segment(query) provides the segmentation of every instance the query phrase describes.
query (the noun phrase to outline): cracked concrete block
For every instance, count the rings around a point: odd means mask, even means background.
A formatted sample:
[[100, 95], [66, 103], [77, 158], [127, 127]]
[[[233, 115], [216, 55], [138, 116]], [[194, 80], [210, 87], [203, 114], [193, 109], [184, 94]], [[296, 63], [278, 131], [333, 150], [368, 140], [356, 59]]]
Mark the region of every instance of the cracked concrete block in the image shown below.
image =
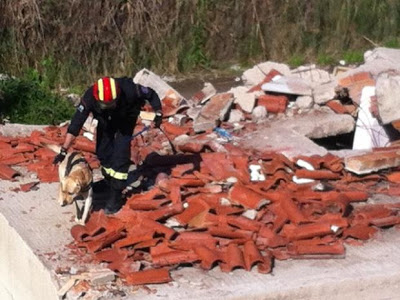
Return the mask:
[[304, 109], [308, 109], [313, 107], [314, 103], [314, 101], [312, 97], [310, 96], [300, 96], [296, 99], [295, 103], [298, 108]]
[[269, 92], [280, 93], [292, 95], [305, 95], [312, 96], [312, 89], [308, 81], [301, 78], [291, 77], [280, 76], [278, 75], [273, 78], [271, 82], [266, 83], [261, 86], [262, 90]]
[[245, 112], [251, 113], [255, 105], [256, 100], [256, 96], [260, 94], [260, 92], [252, 92], [248, 93], [248, 87], [240, 86], [238, 87], [232, 88], [229, 92], [233, 93], [235, 100], [234, 98], [234, 103], [238, 104]]
[[313, 65], [305, 66], [301, 66], [291, 71], [292, 75], [292, 76], [301, 78], [310, 82], [317, 83], [324, 83], [328, 82], [332, 80], [332, 75], [328, 72], [319, 68], [318, 70], [314, 64]]
[[207, 82], [203, 84], [205, 85], [204, 86], [203, 89], [194, 94], [190, 99], [190, 101], [196, 105], [204, 103], [217, 93], [216, 89], [215, 88], [211, 83]]
[[252, 120], [257, 123], [261, 121], [265, 120], [268, 114], [266, 107], [262, 106], [259, 106], [255, 107], [252, 113]]
[[89, 279], [92, 284], [97, 285], [102, 285], [110, 282], [115, 280], [115, 272], [112, 271], [108, 269], [101, 269], [97, 270], [91, 270], [89, 273]]
[[262, 81], [269, 72], [273, 69], [274, 69], [284, 75], [290, 75], [290, 69], [287, 65], [269, 61], [263, 63], [261, 63], [248, 70], [245, 71], [242, 76], [242, 79], [246, 86], [252, 86], [256, 85]]
[[157, 93], [161, 100], [167, 96], [176, 98], [178, 104], [184, 97], [174, 89], [159, 76], [152, 72], [146, 69], [143, 69], [137, 73], [133, 79], [134, 83], [143, 85], [143, 86], [151, 88]]
[[335, 98], [336, 95], [335, 90], [338, 81], [334, 80], [332, 81], [314, 86], [313, 91], [313, 98], [315, 103], [318, 104], [323, 104]]
[[288, 119], [276, 122], [280, 127], [293, 130], [297, 133], [313, 139], [335, 136], [341, 134], [348, 133], [354, 130], [355, 122], [354, 118], [350, 115], [338, 114], [332, 112], [330, 108], [321, 107], [319, 110], [314, 110], [306, 114], [296, 115]]
[[241, 121], [245, 119], [243, 112], [237, 109], [232, 109], [230, 112], [228, 122], [231, 123], [236, 123]]
[[200, 112], [196, 119], [194, 120], [193, 127], [196, 133], [197, 132], [205, 131], [211, 129], [217, 126], [218, 121], [222, 121], [225, 120], [233, 102], [233, 93], [221, 93], [223, 94], [218, 94], [212, 97], [205, 105]]
[[378, 108], [380, 118], [383, 124], [387, 124], [400, 119], [400, 110], [398, 109], [400, 102], [399, 93], [400, 95], [400, 73], [396, 72], [387, 72], [378, 76], [376, 83], [376, 92]]

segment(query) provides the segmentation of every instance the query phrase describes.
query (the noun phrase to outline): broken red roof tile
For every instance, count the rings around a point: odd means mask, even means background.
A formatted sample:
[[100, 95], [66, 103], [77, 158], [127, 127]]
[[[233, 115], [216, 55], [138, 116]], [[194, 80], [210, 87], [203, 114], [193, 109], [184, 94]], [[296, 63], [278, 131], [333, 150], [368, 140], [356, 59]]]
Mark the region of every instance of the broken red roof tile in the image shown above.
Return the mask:
[[272, 270], [273, 261], [272, 260], [272, 256], [270, 252], [268, 251], [264, 251], [266, 252], [264, 256], [263, 257], [263, 262], [257, 264], [257, 268], [259, 273], [266, 274], [270, 273]]
[[394, 215], [390, 216], [381, 218], [375, 218], [370, 221], [370, 225], [371, 224], [378, 227], [385, 227], [392, 226], [398, 224], [400, 224], [400, 216]]
[[212, 226], [208, 227], [208, 231], [212, 236], [225, 238], [234, 239], [239, 239], [250, 240], [254, 234], [254, 232], [237, 229], [232, 228], [234, 227], [219, 225], [221, 226]]
[[306, 222], [307, 220], [301, 211], [298, 206], [293, 200], [293, 199], [289, 197], [282, 198], [282, 201], [279, 202], [282, 208], [286, 213], [287, 216], [289, 220], [295, 224], [298, 224]]
[[194, 248], [194, 252], [196, 253], [199, 258], [201, 262], [201, 268], [205, 269], [206, 270], [210, 270], [213, 266], [213, 265], [222, 260], [222, 256], [220, 252], [215, 249], [211, 249], [203, 245], [199, 245], [198, 247]]
[[171, 176], [174, 177], [180, 177], [186, 174], [187, 173], [192, 173], [190, 172], [194, 169], [194, 165], [193, 163], [190, 163], [186, 164], [178, 165], [171, 170]]
[[396, 167], [400, 166], [400, 156], [397, 150], [390, 150], [384, 151], [373, 152], [362, 155], [354, 156], [345, 158], [345, 169], [358, 174], [364, 174], [369, 173], [383, 169], [392, 167]]
[[264, 106], [267, 110], [267, 112], [272, 113], [282, 113], [286, 111], [286, 108], [289, 102], [287, 97], [285, 96], [265, 95], [260, 95], [262, 96], [258, 96], [256, 106]]
[[304, 224], [296, 226], [292, 224], [287, 224], [283, 226], [281, 234], [286, 237], [290, 240], [297, 240], [311, 238], [335, 233], [332, 229], [332, 225], [336, 224], [322, 223], [311, 223], [309, 224]]
[[329, 245], [298, 245], [290, 247], [288, 247], [290, 252], [296, 255], [301, 255], [316, 254], [320, 255], [321, 254], [343, 255], [345, 251], [345, 249], [342, 242], [338, 241], [334, 243]]
[[240, 204], [244, 206], [246, 208], [258, 209], [269, 202], [264, 195], [262, 195], [248, 188], [241, 184], [236, 183], [231, 189], [229, 193], [229, 196], [232, 202], [236, 204]]
[[123, 261], [128, 258], [128, 252], [118, 248], [109, 248], [111, 249], [106, 249], [95, 253], [94, 258], [100, 262], [112, 262], [120, 260]]
[[32, 190], [40, 183], [38, 182], [29, 182], [31, 183], [21, 184], [20, 186], [20, 190], [23, 192], [27, 192]]
[[249, 89], [248, 92], [249, 93], [256, 91], [260, 91], [261, 90], [261, 86], [265, 83], [270, 82], [274, 77], [278, 75], [282, 75], [281, 73], [274, 69], [271, 69], [262, 81], [258, 84]]
[[242, 216], [227, 216], [226, 219], [227, 223], [232, 226], [236, 227], [243, 230], [256, 232], [261, 228], [262, 224], [256, 220], [252, 220], [246, 217]]
[[21, 153], [19, 153], [15, 155], [12, 155], [12, 157], [2, 158], [0, 160], [0, 164], [5, 165], [17, 165], [21, 163], [26, 162], [28, 159]]
[[341, 175], [337, 173], [334, 173], [330, 171], [326, 170], [317, 170], [313, 171], [304, 169], [300, 169], [295, 171], [295, 175], [299, 178], [307, 178], [311, 179], [320, 180], [326, 179], [333, 180], [340, 179]]
[[126, 280], [127, 284], [137, 285], [150, 284], [155, 284], [166, 283], [172, 281], [172, 278], [170, 277], [169, 270], [166, 268], [162, 268], [160, 269], [151, 269], [142, 271], [134, 272], [126, 276], [125, 280]]
[[259, 263], [263, 263], [264, 261], [263, 257], [257, 247], [254, 243], [253, 241], [249, 241], [244, 244], [243, 253], [245, 265], [245, 269], [249, 272], [254, 265]]
[[204, 215], [209, 212], [209, 208], [208, 204], [200, 199], [194, 199], [194, 201], [192, 201], [188, 202], [188, 206], [183, 212], [179, 214], [174, 216], [173, 219], [180, 223], [178, 224], [185, 225], [189, 224], [193, 221], [192, 220], [199, 217], [199, 215]]
[[114, 242], [125, 236], [121, 229], [116, 231], [112, 231], [103, 233], [101, 238], [97, 238], [96, 240], [92, 240], [84, 244], [83, 245], [87, 248], [89, 252], [93, 253], [102, 249], [107, 246], [111, 245]]
[[78, 136], [75, 140], [74, 145], [73, 143], [73, 148], [77, 150], [82, 151], [93, 153], [95, 153], [95, 143], [82, 136]]
[[7, 150], [11, 150], [12, 148], [11, 144], [1, 141], [0, 142], [0, 148], [2, 151], [2, 152]]
[[7, 143], [7, 144], [11, 144], [17, 140], [17, 138], [8, 136], [0, 135], [0, 142]]
[[362, 240], [367, 240], [371, 238], [378, 230], [365, 224], [357, 224], [348, 228], [344, 229], [343, 233], [343, 237], [346, 238], [346, 237], [350, 237]]
[[20, 175], [20, 173], [16, 171], [12, 168], [5, 164], [0, 164], [0, 179], [9, 180], [13, 180], [16, 176]]
[[58, 171], [56, 167], [50, 164], [47, 166], [49, 166], [48, 168], [44, 168], [40, 169], [37, 170], [37, 174], [41, 182], [58, 182], [59, 180], [59, 176]]
[[36, 147], [32, 145], [25, 143], [18, 143], [17, 147], [13, 148], [13, 152], [14, 154], [18, 153], [33, 152], [36, 150]]
[[215, 249], [216, 247], [217, 241], [210, 233], [206, 232], [191, 232], [185, 231], [187, 232], [180, 232], [178, 236], [174, 241], [172, 244], [174, 248], [177, 248], [183, 250], [189, 250], [191, 249], [195, 250], [199, 246], [205, 246], [209, 249]]
[[400, 171], [396, 171], [398, 172], [393, 172], [389, 174], [386, 174], [385, 176], [388, 181], [396, 183], [400, 183]]
[[49, 159], [49, 160], [54, 158], [56, 154], [56, 153], [51, 150], [47, 148], [40, 148], [34, 153], [36, 158], [43, 159], [41, 160]]
[[140, 234], [137, 234], [134, 232], [115, 242], [114, 244], [114, 248], [121, 248], [135, 245], [136, 244], [147, 240], [152, 239], [155, 232], [149, 229], [144, 233]]
[[152, 263], [156, 266], [167, 266], [184, 263], [192, 263], [199, 260], [198, 256], [195, 252], [191, 250], [187, 251], [183, 251], [175, 250], [173, 251], [156, 255], [152, 255]]
[[231, 272], [233, 269], [238, 268], [242, 268], [244, 269], [246, 267], [242, 251], [241, 250], [237, 245], [233, 244], [229, 244], [225, 250], [223, 254], [223, 261], [224, 262], [220, 263], [220, 267], [221, 271], [226, 272]]
[[335, 112], [335, 113], [340, 114], [345, 114], [349, 113], [346, 107], [338, 100], [331, 100], [324, 104], [327, 106]]
[[155, 210], [171, 201], [167, 199], [161, 199], [159, 200], [143, 200], [137, 201], [135, 200], [127, 202], [127, 205], [133, 210]]
[[163, 128], [166, 133], [170, 135], [177, 136], [185, 134], [188, 134], [190, 130], [190, 128], [181, 126], [177, 126], [172, 124], [168, 122], [164, 122], [163, 124]]

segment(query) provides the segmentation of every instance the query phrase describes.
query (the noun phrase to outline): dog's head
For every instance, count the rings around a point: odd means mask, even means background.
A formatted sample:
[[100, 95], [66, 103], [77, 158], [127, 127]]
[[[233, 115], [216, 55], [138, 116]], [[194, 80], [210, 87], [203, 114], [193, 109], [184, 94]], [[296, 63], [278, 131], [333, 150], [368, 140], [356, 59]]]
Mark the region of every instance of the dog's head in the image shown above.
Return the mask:
[[61, 187], [61, 197], [59, 200], [59, 204], [62, 206], [68, 205], [72, 204], [75, 199], [80, 193], [81, 189], [81, 185], [79, 181], [73, 179], [73, 178], [65, 177], [61, 182], [60, 189]]

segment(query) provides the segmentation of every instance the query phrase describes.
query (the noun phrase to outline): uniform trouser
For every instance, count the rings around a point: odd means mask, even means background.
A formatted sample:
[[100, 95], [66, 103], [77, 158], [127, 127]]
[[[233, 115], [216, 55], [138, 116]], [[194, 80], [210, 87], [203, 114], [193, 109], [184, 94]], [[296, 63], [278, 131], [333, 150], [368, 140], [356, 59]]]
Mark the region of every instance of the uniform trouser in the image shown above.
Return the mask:
[[98, 130], [97, 134], [96, 153], [102, 167], [102, 172], [107, 183], [111, 189], [111, 196], [106, 206], [110, 208], [114, 206], [120, 206], [122, 201], [121, 197], [122, 191], [127, 185], [128, 170], [131, 162], [130, 158], [131, 142], [130, 135], [122, 135], [121, 133], [111, 130]]

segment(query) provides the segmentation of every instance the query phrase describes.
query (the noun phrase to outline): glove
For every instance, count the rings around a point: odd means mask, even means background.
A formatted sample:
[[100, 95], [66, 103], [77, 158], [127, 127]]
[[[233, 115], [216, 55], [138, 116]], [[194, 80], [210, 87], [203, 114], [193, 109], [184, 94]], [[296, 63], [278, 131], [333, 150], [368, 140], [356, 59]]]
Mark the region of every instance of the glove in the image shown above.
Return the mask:
[[163, 115], [161, 111], [158, 111], [157, 110], [156, 115], [154, 119], [154, 124], [156, 128], [160, 128], [162, 121], [162, 119]]
[[62, 147], [59, 154], [56, 155], [53, 161], [54, 166], [55, 165], [62, 162], [65, 158], [67, 154], [67, 150], [66, 149]]

